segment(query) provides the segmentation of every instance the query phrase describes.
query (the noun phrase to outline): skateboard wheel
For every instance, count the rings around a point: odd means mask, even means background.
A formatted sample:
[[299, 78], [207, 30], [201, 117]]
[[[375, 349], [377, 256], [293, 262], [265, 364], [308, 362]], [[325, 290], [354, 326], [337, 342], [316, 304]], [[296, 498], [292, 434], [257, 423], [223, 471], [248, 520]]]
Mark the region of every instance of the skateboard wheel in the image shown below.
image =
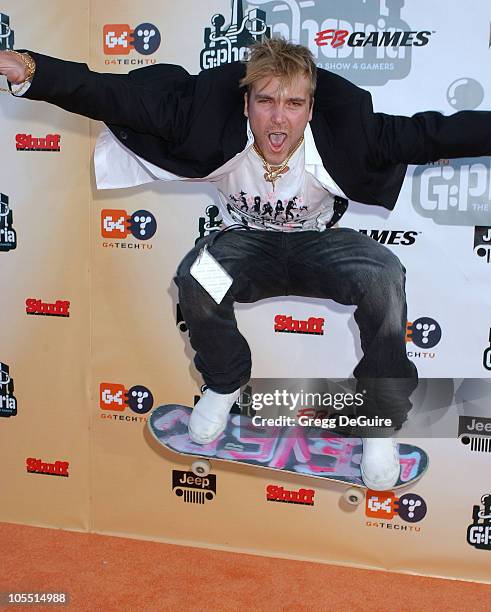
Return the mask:
[[196, 476], [204, 476], [208, 475], [211, 469], [211, 465], [209, 461], [205, 460], [198, 460], [192, 463], [191, 470]]
[[350, 488], [344, 493], [343, 497], [348, 504], [355, 505], [359, 505], [363, 501], [365, 497], [365, 493], [361, 490], [356, 488]]

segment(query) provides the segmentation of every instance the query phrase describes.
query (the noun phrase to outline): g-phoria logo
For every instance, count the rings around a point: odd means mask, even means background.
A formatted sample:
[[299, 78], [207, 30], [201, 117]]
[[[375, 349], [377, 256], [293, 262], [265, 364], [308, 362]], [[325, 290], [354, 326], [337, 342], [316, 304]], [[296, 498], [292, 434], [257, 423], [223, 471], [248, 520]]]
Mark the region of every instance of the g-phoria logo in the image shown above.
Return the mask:
[[220, 215], [219, 208], [214, 204], [206, 206], [205, 215], [198, 218], [198, 236], [195, 241], [195, 246], [199, 240], [207, 236], [213, 232], [219, 231], [223, 223]]
[[[133, 49], [142, 55], [151, 55], [157, 51], [161, 42], [161, 35], [159, 30], [154, 24], [145, 22], [140, 24], [133, 29], [127, 24], [107, 24], [103, 26], [103, 50], [105, 55], [128, 55]], [[106, 64], [111, 63], [113, 60], [106, 60]], [[134, 63], [144, 63], [138, 61]]]
[[215, 498], [216, 494], [216, 475], [209, 474], [205, 476], [196, 476], [193, 472], [174, 470], [172, 472], [172, 489], [176, 496], [182, 498], [184, 502], [202, 504]]
[[480, 505], [474, 505], [472, 514], [473, 522], [467, 529], [467, 543], [472, 546], [478, 549], [491, 550], [491, 494], [488, 493], [482, 496], [480, 501]]
[[474, 232], [474, 253], [486, 263], [491, 263], [491, 227], [487, 226], [476, 226]]
[[458, 437], [462, 443], [470, 448], [470, 450], [478, 452], [491, 452], [491, 418], [479, 416], [459, 416], [459, 430]]
[[256, 8], [244, 12], [243, 0], [233, 0], [230, 24], [225, 25], [227, 19], [221, 14], [212, 15], [211, 22], [212, 27], [206, 27], [204, 31], [204, 48], [200, 54], [200, 67], [204, 70], [216, 67], [226, 63], [245, 60], [249, 55], [249, 46], [256, 42], [271, 37], [271, 31], [266, 22], [266, 15], [264, 11]]
[[0, 193], [0, 252], [14, 250], [17, 246], [17, 238], [15, 229], [13, 227], [13, 212], [9, 205], [9, 199], [7, 195]]
[[[442, 331], [440, 325], [436, 320], [429, 317], [421, 317], [412, 322], [408, 321], [406, 325], [406, 343], [413, 343], [417, 348], [430, 349], [434, 347], [440, 342], [442, 335]], [[411, 358], [435, 358], [434, 352], [408, 350], [407, 355]]]
[[0, 13], [0, 51], [9, 50], [14, 48], [14, 31], [10, 27], [10, 19], [8, 15]]
[[328, 3], [321, 0], [311, 0], [307, 2], [300, 0], [249, 0], [248, 5], [264, 8], [273, 33], [308, 47], [313, 54], [318, 67], [333, 71], [360, 85], [383, 85], [392, 80], [405, 78], [410, 72], [413, 49], [427, 45], [435, 32], [425, 29], [414, 29], [401, 19], [401, 9], [404, 5], [404, 0], [389, 3], [384, 0], [356, 0], [349, 2], [342, 0], [332, 0]]
[[491, 327], [489, 330], [488, 342], [489, 340], [489, 346], [484, 350], [483, 357], [483, 366], [486, 370], [491, 371]]
[[17, 415], [17, 400], [13, 394], [14, 390], [14, 382], [10, 374], [9, 366], [7, 364], [0, 362], [0, 417], [9, 417]]
[[131, 422], [146, 422], [146, 417], [137, 417], [119, 414], [108, 414], [108, 412], [123, 412], [128, 408], [133, 412], [139, 415], [143, 415], [147, 413], [152, 409], [154, 402], [153, 395], [149, 389], [141, 385], [136, 385], [128, 389], [122, 384], [105, 382], [100, 384], [99, 393], [99, 405], [102, 412], [100, 418], [126, 421]]
[[[140, 241], [147, 241], [155, 235], [157, 228], [157, 223], [153, 214], [145, 210], [139, 210], [130, 215], [125, 210], [117, 209], [103, 209], [101, 212], [101, 234], [103, 238], [118, 239], [127, 239], [130, 235]], [[147, 244], [112, 242], [108, 243], [104, 242], [102, 247], [111, 248], [149, 249], [153, 248], [151, 244]]]
[[416, 212], [423, 217], [432, 219], [436, 224], [443, 225], [484, 226], [489, 225], [489, 216], [491, 209], [491, 161], [487, 158], [482, 158], [478, 161], [472, 158], [464, 158], [456, 160], [441, 160], [437, 163], [416, 167], [412, 177], [412, 204]]

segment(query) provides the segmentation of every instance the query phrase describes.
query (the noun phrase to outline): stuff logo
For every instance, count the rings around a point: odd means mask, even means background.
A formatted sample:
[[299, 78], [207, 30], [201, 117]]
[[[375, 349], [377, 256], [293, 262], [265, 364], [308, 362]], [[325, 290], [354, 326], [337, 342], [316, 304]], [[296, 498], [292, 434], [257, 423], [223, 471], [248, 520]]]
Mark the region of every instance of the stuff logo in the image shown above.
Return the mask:
[[457, 160], [440, 160], [440, 162], [416, 167], [412, 177], [412, 203], [415, 210], [420, 216], [431, 219], [439, 225], [482, 226], [489, 222], [489, 214], [491, 210], [491, 162], [489, 158], [483, 158], [479, 162], [472, 158], [464, 158]]
[[44, 462], [40, 459], [32, 458], [26, 458], [26, 468], [28, 473], [32, 473], [68, 477], [70, 476], [68, 471], [69, 465], [69, 461], [56, 461], [52, 463]]
[[14, 250], [17, 246], [17, 239], [16, 232], [13, 227], [13, 213], [9, 206], [9, 199], [7, 195], [0, 193], [0, 252]]
[[422, 232], [415, 231], [393, 230], [382, 230], [374, 229], [370, 230], [366, 229], [360, 229], [359, 232], [364, 234], [384, 245], [398, 245], [405, 246], [414, 245], [417, 236]]
[[[410, 73], [413, 48], [427, 45], [434, 33], [428, 30], [414, 31], [401, 17], [401, 9], [404, 5], [404, 0], [351, 0], [332, 0], [328, 3], [322, 0], [249, 0], [249, 6], [260, 6], [266, 11], [268, 23], [274, 33], [308, 47], [313, 54], [318, 67], [333, 71], [359, 85], [383, 85], [391, 80], [404, 78]], [[328, 4], [329, 15], [325, 15]]]
[[191, 503], [203, 504], [214, 499], [216, 495], [216, 475], [209, 474], [205, 477], [198, 477], [193, 472], [173, 470], [172, 475], [172, 489], [176, 496], [182, 498], [184, 502]]
[[[153, 214], [145, 210], [139, 210], [129, 216], [125, 210], [115, 209], [103, 209], [101, 212], [101, 234], [103, 238], [122, 239], [126, 239], [130, 234], [139, 241], [147, 241], [155, 235], [157, 228], [157, 223]], [[123, 248], [145, 248], [150, 249], [152, 245], [133, 245], [121, 243], [103, 243], [103, 247], [110, 247], [117, 246]]]
[[313, 506], [314, 506], [314, 500], [315, 490], [310, 489], [288, 490], [281, 486], [271, 484], [266, 486], [266, 497], [267, 501]]
[[486, 494], [481, 497], [480, 505], [481, 503], [482, 508], [478, 505], [474, 505], [472, 514], [473, 522], [467, 529], [467, 543], [477, 549], [487, 550], [491, 550], [491, 494]]
[[2, 51], [14, 49], [14, 31], [10, 27], [10, 19], [8, 15], [0, 13], [0, 51]]
[[16, 151], [32, 151], [55, 152], [60, 152], [60, 142], [61, 136], [58, 134], [49, 134], [44, 137], [34, 137], [30, 134], [16, 134]]
[[219, 208], [215, 205], [210, 205], [206, 207], [205, 216], [199, 217], [198, 222], [198, 236], [195, 241], [195, 246], [199, 240], [212, 233], [219, 230], [222, 224], [222, 220], [219, 214]]
[[152, 409], [154, 401], [153, 395], [149, 389], [141, 385], [136, 385], [127, 390], [123, 384], [107, 383], [100, 383], [100, 408], [105, 411], [111, 411], [122, 412], [128, 407], [134, 412], [141, 415], [147, 413]]
[[155, 53], [158, 49], [161, 43], [161, 35], [159, 30], [154, 24], [148, 23], [142, 23], [133, 29], [127, 24], [107, 24], [103, 26], [103, 49], [105, 55], [128, 55], [132, 49], [143, 55], [149, 55]]
[[491, 452], [491, 418], [479, 416], [459, 416], [459, 425], [458, 436], [462, 444], [469, 447], [471, 451], [484, 452]]
[[427, 505], [423, 498], [413, 493], [409, 493], [404, 495], [399, 498], [391, 491], [369, 491], [367, 492], [365, 512], [367, 517], [392, 520], [397, 514], [403, 520], [407, 522], [414, 523], [421, 521], [426, 515], [427, 511]]
[[324, 335], [324, 328], [325, 318], [310, 317], [306, 320], [296, 320], [291, 317], [293, 316], [283, 315], [280, 314], [275, 316], [274, 321], [274, 331], [276, 332], [293, 333], [315, 335]]
[[491, 261], [491, 227], [487, 226], [476, 226], [474, 232], [474, 253], [479, 257], [483, 259], [489, 264]]
[[58, 300], [54, 303], [47, 303], [43, 302], [39, 299], [33, 298], [28, 298], [26, 301], [26, 314], [31, 315], [38, 315], [62, 317], [68, 317], [70, 316], [69, 312], [70, 302], [66, 301]]
[[412, 322], [407, 321], [406, 332], [406, 342], [411, 342], [421, 348], [432, 348], [438, 344], [442, 335], [441, 327], [437, 321], [428, 317], [422, 317]]
[[13, 394], [14, 390], [14, 382], [9, 373], [9, 365], [0, 362], [0, 417], [9, 417], [17, 415], [17, 400]]
[[255, 42], [271, 37], [271, 31], [266, 22], [266, 15], [264, 11], [256, 8], [251, 9], [244, 13], [243, 0], [232, 0], [232, 12], [230, 24], [225, 27], [225, 17], [221, 14], [215, 14], [211, 19], [212, 28], [206, 27], [204, 31], [204, 47], [200, 54], [200, 66], [203, 71], [212, 68], [231, 62], [247, 60], [249, 56], [249, 46]]

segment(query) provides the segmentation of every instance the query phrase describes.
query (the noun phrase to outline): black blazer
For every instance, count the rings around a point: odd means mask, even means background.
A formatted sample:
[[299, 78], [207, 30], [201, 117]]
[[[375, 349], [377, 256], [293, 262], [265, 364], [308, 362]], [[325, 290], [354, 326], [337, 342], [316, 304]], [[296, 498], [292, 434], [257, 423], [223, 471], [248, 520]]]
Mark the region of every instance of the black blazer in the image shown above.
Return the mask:
[[[239, 61], [192, 75], [180, 66], [161, 64], [140, 68], [123, 75], [92, 72], [86, 64], [65, 61], [29, 51], [36, 61], [36, 73], [25, 98], [50, 102], [69, 111], [105, 122], [118, 139], [139, 156], [172, 173], [193, 178], [205, 176], [222, 165], [245, 147], [247, 118], [243, 115], [243, 90], [237, 85], [246, 68]], [[491, 155], [491, 113], [486, 111], [462, 111], [448, 117], [436, 112], [423, 112], [410, 117], [374, 113], [370, 94], [331, 72], [319, 69], [311, 127], [316, 145], [326, 170], [350, 199], [391, 209], [396, 203], [408, 164], [422, 164], [444, 158]]]

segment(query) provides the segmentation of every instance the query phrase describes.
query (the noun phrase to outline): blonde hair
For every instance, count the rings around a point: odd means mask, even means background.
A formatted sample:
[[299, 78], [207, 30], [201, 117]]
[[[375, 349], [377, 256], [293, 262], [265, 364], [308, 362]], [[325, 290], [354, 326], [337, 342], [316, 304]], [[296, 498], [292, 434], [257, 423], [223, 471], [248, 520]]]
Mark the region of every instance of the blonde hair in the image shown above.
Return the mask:
[[311, 101], [314, 95], [316, 84], [317, 71], [313, 55], [307, 47], [291, 43], [280, 37], [274, 37], [255, 44], [250, 47], [250, 58], [246, 64], [246, 76], [240, 80], [240, 86], [245, 86], [249, 95], [254, 83], [265, 76], [273, 75], [289, 83], [298, 75], [305, 75], [310, 80], [310, 95]]

